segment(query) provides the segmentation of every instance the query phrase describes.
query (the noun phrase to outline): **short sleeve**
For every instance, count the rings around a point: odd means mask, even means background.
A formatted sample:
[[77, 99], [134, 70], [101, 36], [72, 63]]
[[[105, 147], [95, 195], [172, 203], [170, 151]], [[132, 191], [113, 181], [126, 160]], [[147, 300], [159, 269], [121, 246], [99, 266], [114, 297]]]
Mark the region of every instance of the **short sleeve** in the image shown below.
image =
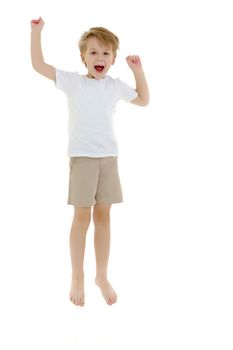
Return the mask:
[[118, 78], [116, 79], [117, 85], [118, 90], [119, 98], [127, 102], [129, 102], [135, 99], [138, 95], [137, 91], [129, 85], [121, 80], [121, 79]]
[[55, 68], [56, 78], [55, 82], [55, 86], [59, 89], [65, 92], [66, 92], [70, 91], [73, 87], [77, 78], [78, 73], [76, 72], [72, 72], [66, 71], [59, 69]]

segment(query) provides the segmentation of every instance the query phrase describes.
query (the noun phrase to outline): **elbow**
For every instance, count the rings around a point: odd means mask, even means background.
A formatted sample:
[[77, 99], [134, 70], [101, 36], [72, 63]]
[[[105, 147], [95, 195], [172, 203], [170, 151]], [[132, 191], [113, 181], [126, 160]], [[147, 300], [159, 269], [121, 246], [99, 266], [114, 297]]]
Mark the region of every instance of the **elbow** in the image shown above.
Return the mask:
[[142, 106], [144, 107], [149, 105], [149, 98], [147, 99], [142, 102]]
[[150, 98], [149, 94], [147, 94], [143, 97], [141, 97], [141, 102], [140, 100], [141, 104], [140, 102], [141, 106], [143, 106], [144, 107], [149, 105], [149, 102]]
[[39, 73], [41, 73], [42, 67], [43, 69], [44, 62], [40, 63], [42, 62], [38, 63], [39, 62], [33, 62], [32, 60], [32, 66], [35, 71]]
[[32, 62], [32, 67], [35, 71], [39, 73], [39, 69], [38, 65], [37, 65], [33, 63]]

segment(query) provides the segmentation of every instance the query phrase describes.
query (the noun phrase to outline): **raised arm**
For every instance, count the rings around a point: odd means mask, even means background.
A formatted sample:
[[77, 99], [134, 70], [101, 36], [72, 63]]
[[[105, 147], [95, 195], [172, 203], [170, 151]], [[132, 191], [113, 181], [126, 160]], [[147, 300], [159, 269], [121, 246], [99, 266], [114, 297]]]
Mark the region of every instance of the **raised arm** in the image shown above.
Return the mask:
[[133, 56], [128, 56], [127, 55], [126, 60], [131, 70], [133, 71], [135, 79], [136, 85], [136, 90], [138, 94], [138, 97], [130, 102], [136, 105], [143, 106], [147, 106], [149, 103], [149, 91], [147, 83], [144, 72], [142, 68], [140, 57], [136, 55]]
[[31, 59], [33, 68], [39, 73], [52, 80], [55, 81], [56, 78], [55, 69], [54, 67], [44, 62], [43, 53], [42, 54], [41, 43], [41, 32], [43, 28], [44, 24], [44, 22], [40, 16], [39, 20], [32, 20], [31, 23]]

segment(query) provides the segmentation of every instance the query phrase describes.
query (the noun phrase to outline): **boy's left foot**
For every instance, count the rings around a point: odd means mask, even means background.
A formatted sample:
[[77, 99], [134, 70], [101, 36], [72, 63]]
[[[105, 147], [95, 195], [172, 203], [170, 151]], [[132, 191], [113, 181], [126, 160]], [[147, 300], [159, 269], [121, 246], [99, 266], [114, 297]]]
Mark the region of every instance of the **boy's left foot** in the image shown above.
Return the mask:
[[115, 291], [114, 290], [111, 285], [106, 278], [97, 278], [96, 276], [95, 282], [98, 287], [99, 287], [102, 293], [102, 294], [106, 301], [108, 305], [111, 305], [117, 302], [117, 295]]

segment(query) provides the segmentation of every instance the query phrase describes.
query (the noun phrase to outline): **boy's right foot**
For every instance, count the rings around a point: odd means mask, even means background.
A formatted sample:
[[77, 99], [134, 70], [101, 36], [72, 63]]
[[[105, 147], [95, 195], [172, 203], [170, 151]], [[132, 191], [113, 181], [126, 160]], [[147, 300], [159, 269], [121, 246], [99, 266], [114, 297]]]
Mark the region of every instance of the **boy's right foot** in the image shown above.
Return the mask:
[[81, 278], [72, 278], [70, 293], [70, 301], [79, 306], [84, 306], [85, 295], [84, 292], [84, 277], [79, 277]]

